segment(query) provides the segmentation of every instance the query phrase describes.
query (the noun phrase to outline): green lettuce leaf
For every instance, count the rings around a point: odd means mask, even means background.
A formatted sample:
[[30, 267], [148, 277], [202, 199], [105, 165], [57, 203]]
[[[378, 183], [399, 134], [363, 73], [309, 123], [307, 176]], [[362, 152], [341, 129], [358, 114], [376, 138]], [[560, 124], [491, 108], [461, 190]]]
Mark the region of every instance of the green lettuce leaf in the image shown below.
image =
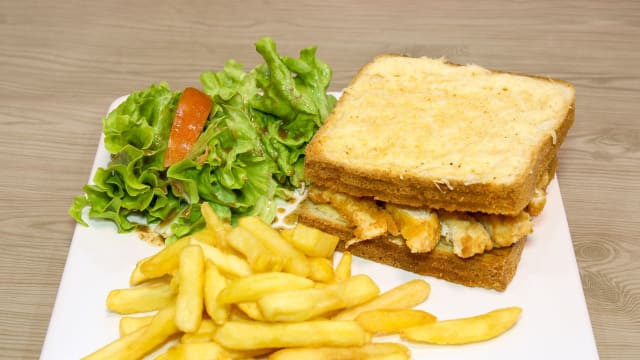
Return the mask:
[[[167, 191], [166, 181], [162, 176], [162, 162], [174, 113], [180, 93], [171, 91], [166, 84], [152, 85], [147, 89], [133, 93], [121, 104], [103, 119], [104, 147], [111, 153], [111, 160], [106, 168], [99, 168], [94, 175], [93, 184], [84, 186], [85, 195], [77, 196], [69, 211], [70, 215], [81, 223], [85, 223], [82, 217], [82, 212], [85, 207], [89, 207], [89, 218], [109, 219], [115, 223], [119, 232], [128, 232], [135, 229], [137, 224], [130, 221], [129, 216], [133, 214], [145, 214], [147, 222], [154, 223], [162, 221], [167, 215], [179, 209], [179, 203], [172, 199], [173, 195]], [[163, 210], [158, 211], [160, 203]]]
[[83, 210], [88, 207], [88, 218], [110, 219], [123, 232], [134, 230], [139, 225], [132, 215], [142, 215], [148, 224], [156, 224], [158, 232], [164, 235], [167, 243], [202, 228], [204, 223], [200, 210], [200, 202], [207, 201], [220, 218], [234, 222], [241, 216], [255, 215], [270, 223], [276, 215], [275, 198], [289, 199], [294, 189], [304, 182], [304, 148], [335, 105], [336, 99], [326, 94], [331, 78], [331, 68], [315, 56], [316, 47], [301, 50], [299, 58], [280, 56], [272, 38], [263, 38], [256, 43], [256, 49], [266, 62], [245, 73], [240, 63], [230, 59], [219, 72], [205, 71], [200, 76], [203, 91], [213, 99], [213, 107], [202, 133], [184, 160], [164, 169], [163, 161], [172, 122], [180, 93], [170, 90], [165, 82], [134, 93], [103, 120], [104, 145], [113, 156], [107, 167], [97, 171], [92, 184], [84, 187], [85, 194], [75, 198], [69, 212], [79, 223], [84, 224]]

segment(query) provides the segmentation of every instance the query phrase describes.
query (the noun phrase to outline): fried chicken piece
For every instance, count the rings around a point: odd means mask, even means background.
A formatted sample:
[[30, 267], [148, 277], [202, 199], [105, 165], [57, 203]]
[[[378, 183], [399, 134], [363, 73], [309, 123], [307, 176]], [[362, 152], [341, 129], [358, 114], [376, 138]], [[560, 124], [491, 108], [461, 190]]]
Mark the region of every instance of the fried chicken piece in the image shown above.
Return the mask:
[[449, 242], [453, 246], [453, 250], [456, 255], [463, 258], [467, 258], [476, 254], [480, 254], [493, 248], [493, 243], [489, 234], [483, 225], [468, 214], [464, 213], [456, 213], [440, 211], [439, 216], [442, 229], [441, 233], [444, 237], [445, 241]]
[[426, 253], [432, 251], [440, 240], [440, 236], [441, 228], [437, 213], [429, 209], [414, 209], [395, 205], [388, 203], [384, 207], [391, 215], [398, 227], [401, 234], [412, 253]]
[[493, 242], [496, 247], [505, 247], [511, 245], [527, 235], [533, 232], [533, 222], [530, 216], [527, 212], [524, 211], [515, 216], [479, 214], [476, 214], [476, 217], [488, 231]]
[[332, 205], [354, 228], [354, 239], [350, 240], [347, 245], [360, 241], [377, 238], [387, 233], [398, 234], [398, 229], [390, 214], [379, 208], [375, 200], [367, 198], [360, 198], [314, 187], [309, 190], [308, 196], [310, 200], [319, 203], [324, 203]]

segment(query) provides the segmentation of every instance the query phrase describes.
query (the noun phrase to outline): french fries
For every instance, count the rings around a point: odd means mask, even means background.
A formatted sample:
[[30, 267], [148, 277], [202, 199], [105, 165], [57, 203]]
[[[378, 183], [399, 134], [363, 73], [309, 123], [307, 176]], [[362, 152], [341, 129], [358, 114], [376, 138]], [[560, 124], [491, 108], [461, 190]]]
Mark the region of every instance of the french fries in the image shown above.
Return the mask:
[[363, 329], [372, 334], [382, 334], [397, 333], [404, 329], [415, 326], [431, 323], [436, 321], [436, 317], [429, 313], [424, 311], [411, 309], [401, 309], [399, 310], [373, 310], [364, 312], [358, 315], [355, 320]]
[[178, 332], [175, 322], [176, 306], [170, 305], [159, 311], [153, 318], [149, 325], [118, 339], [84, 358], [82, 360], [117, 359], [137, 359], [141, 358], [155, 348], [163, 343], [172, 335]]
[[406, 329], [402, 332], [402, 337], [409, 340], [434, 344], [464, 344], [489, 340], [503, 333], [512, 327], [517, 321], [521, 315], [522, 309], [518, 307], [509, 307], [491, 311], [481, 315], [465, 318], [449, 320], [439, 321], [424, 325], [413, 327]]
[[209, 203], [206, 202], [201, 205], [201, 212], [205, 221], [206, 225], [206, 229], [215, 234], [211, 239], [210, 245], [218, 245], [221, 247], [225, 247], [226, 241], [226, 237], [231, 227], [230, 225], [223, 222], [215, 213], [211, 207]]
[[147, 312], [161, 309], [172, 303], [175, 299], [176, 295], [169, 284], [155, 284], [151, 285], [145, 285], [133, 288], [112, 290], [108, 295], [106, 301], [107, 308], [111, 311], [121, 314], [130, 314]]
[[170, 274], [176, 271], [178, 267], [179, 257], [180, 251], [190, 244], [191, 239], [188, 237], [184, 237], [169, 245], [142, 263], [140, 267], [141, 272], [149, 279], [157, 278], [167, 274]]
[[402, 360], [408, 360], [410, 357], [410, 351], [406, 346], [396, 343], [371, 343], [358, 347], [310, 347], [288, 348], [275, 352], [269, 356], [269, 360], [296, 360], [300, 359], [311, 360], [324, 360], [328, 359], [335, 360], [350, 360], [354, 359], [371, 360], [389, 360], [393, 359]]
[[279, 272], [264, 273], [251, 275], [231, 281], [218, 295], [218, 302], [225, 304], [247, 302], [254, 302], [267, 294], [289, 290], [306, 289], [311, 288], [315, 285], [312, 280], [292, 274]]
[[247, 230], [241, 227], [237, 227], [230, 231], [227, 237], [227, 241], [230, 246], [231, 247], [245, 256], [251, 267], [254, 272], [258, 273], [262, 272], [275, 271], [279, 272], [284, 268], [285, 258], [270, 251]]
[[218, 360], [224, 360], [231, 359], [218, 344], [211, 342], [204, 342], [202, 343], [183, 343], [173, 346], [164, 354], [156, 358], [156, 360], [172, 360], [195, 359]]
[[284, 271], [294, 274], [305, 277], [309, 274], [310, 266], [306, 256], [283, 238], [276, 230], [256, 217], [243, 217], [238, 222], [239, 226], [247, 230], [261, 242], [268, 250], [285, 258]]
[[396, 309], [411, 308], [420, 304], [426, 300], [430, 293], [430, 286], [426, 281], [419, 279], [415, 279], [398, 286], [382, 294], [378, 297], [365, 304], [344, 310], [334, 316], [333, 320], [354, 320], [360, 313], [371, 310], [386, 309]]
[[180, 340], [157, 358], [161, 360], [188, 359], [245, 359], [266, 356], [271, 360], [304, 359], [408, 360], [411, 354], [405, 345], [390, 343], [372, 343], [372, 336], [399, 333], [404, 340], [440, 344], [459, 344], [486, 340], [499, 335], [513, 326], [520, 316], [521, 308], [501, 309], [470, 318], [440, 321], [425, 311], [412, 309], [429, 298], [430, 285], [421, 279], [412, 280], [380, 294], [379, 286], [367, 274], [351, 275], [352, 255], [346, 250], [334, 270], [332, 259], [337, 242], [336, 238], [312, 228], [299, 225], [281, 235], [256, 217], [243, 217], [235, 229], [222, 222], [208, 205], [203, 205], [202, 210], [207, 225], [205, 229], [179, 240], [137, 263], [130, 277], [131, 288], [111, 291], [107, 297], [107, 308], [122, 315], [157, 311], [154, 315], [122, 317], [119, 325], [120, 337], [84, 359], [140, 359], [169, 341]]
[[138, 317], [127, 316], [120, 318], [119, 326], [119, 330], [120, 338], [128, 334], [136, 331], [145, 326], [150, 324], [154, 316], [142, 316]]
[[176, 317], [175, 321], [177, 328], [184, 332], [194, 332], [199, 328], [202, 317], [203, 307], [204, 277], [204, 257], [202, 247], [193, 245], [184, 248], [180, 255], [180, 262], [177, 276], [179, 280], [179, 291], [176, 300]]
[[202, 242], [212, 246], [221, 247], [227, 245], [221, 241], [218, 236], [215, 232], [208, 228], [204, 228], [188, 236], [191, 242], [196, 241]]
[[218, 296], [221, 291], [226, 288], [228, 281], [218, 270], [214, 263], [209, 260], [206, 265], [205, 273], [204, 296], [204, 304], [207, 313], [215, 323], [221, 325], [229, 318], [230, 310], [230, 306], [219, 302], [218, 300]]
[[335, 278], [334, 271], [331, 260], [324, 258], [314, 257], [310, 257], [309, 260], [310, 268], [309, 279], [320, 282], [324, 283], [328, 283], [333, 282]]
[[233, 276], [242, 277], [250, 275], [252, 272], [250, 267], [246, 260], [231, 253], [225, 252], [218, 248], [196, 240], [192, 240], [191, 243], [195, 245], [199, 245], [202, 249], [205, 258], [212, 262], [222, 271]]
[[288, 240], [292, 245], [306, 255], [310, 257], [328, 258], [333, 256], [334, 252], [339, 241], [339, 237], [325, 233], [315, 228], [309, 227], [303, 224], [297, 224]]
[[246, 303], [242, 303], [236, 304], [237, 308], [243, 313], [250, 319], [260, 321], [265, 321], [265, 319], [257, 303], [253, 302], [244, 302]]
[[150, 280], [150, 278], [143, 272], [142, 271], [142, 264], [143, 264], [150, 258], [143, 258], [137, 262], [136, 266], [130, 277], [129, 285], [133, 286], [138, 285], [146, 281]]
[[230, 321], [221, 326], [216, 332], [214, 338], [216, 342], [226, 348], [240, 350], [248, 350], [308, 346], [361, 346], [370, 342], [371, 336], [367, 333], [354, 321], [343, 321], [318, 320], [294, 323], [272, 323], [249, 321]]
[[352, 254], [346, 250], [342, 255], [342, 256], [336, 267], [335, 272], [335, 281], [338, 282], [343, 281], [347, 279], [351, 276]]
[[291, 322], [304, 321], [332, 311], [357, 305], [368, 301], [376, 297], [379, 293], [379, 287], [366, 275], [357, 275], [339, 283], [329, 285], [324, 287], [300, 290], [282, 291], [264, 295], [257, 302], [266, 320], [277, 322]]
[[180, 340], [181, 343], [195, 343], [210, 342], [213, 340], [213, 336], [218, 326], [211, 320], [207, 319], [203, 319], [200, 324], [197, 330], [193, 332], [183, 334]]

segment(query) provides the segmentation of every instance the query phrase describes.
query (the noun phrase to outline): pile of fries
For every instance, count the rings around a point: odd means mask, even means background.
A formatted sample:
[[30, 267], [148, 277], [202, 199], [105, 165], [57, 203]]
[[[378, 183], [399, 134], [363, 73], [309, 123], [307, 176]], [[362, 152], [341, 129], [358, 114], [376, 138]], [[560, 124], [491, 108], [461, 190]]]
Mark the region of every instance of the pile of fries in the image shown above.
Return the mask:
[[[497, 336], [514, 326], [522, 310], [517, 307], [500, 309], [471, 318], [439, 321], [430, 313], [413, 308], [426, 300], [430, 292], [429, 283], [415, 279], [383, 293], [368, 275], [351, 275], [351, 254], [345, 251], [335, 268], [332, 261], [338, 238], [301, 224], [279, 232], [256, 217], [244, 217], [235, 228], [219, 220], [206, 202], [202, 208], [207, 228], [167, 246], [154, 255], [138, 262], [130, 278], [131, 288], [110, 291], [107, 300], [108, 310], [124, 315], [119, 322], [120, 338], [83, 359], [139, 359], [163, 347], [168, 349], [155, 359], [249, 359], [267, 357], [271, 360], [296, 359], [409, 359], [411, 355], [407, 346], [397, 343], [372, 341], [376, 335], [398, 334], [406, 340], [434, 344], [460, 344], [483, 341]], [[155, 312], [151, 315], [135, 316], [130, 315]]]

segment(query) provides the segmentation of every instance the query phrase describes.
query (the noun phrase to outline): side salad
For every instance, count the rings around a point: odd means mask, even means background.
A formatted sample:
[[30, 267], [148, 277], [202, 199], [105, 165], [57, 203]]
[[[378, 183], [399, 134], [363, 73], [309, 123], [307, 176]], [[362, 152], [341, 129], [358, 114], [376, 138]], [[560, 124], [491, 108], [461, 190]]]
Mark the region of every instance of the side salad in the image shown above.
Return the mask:
[[[315, 56], [316, 46], [302, 49], [298, 58], [278, 55], [274, 41], [267, 37], [256, 42], [256, 49], [265, 61], [246, 73], [240, 63], [230, 59], [219, 72], [204, 71], [199, 78], [203, 91], [188, 88], [184, 92], [171, 90], [164, 82], [133, 93], [103, 120], [104, 145], [112, 157], [106, 168], [98, 168], [92, 183], [84, 186], [84, 194], [77, 196], [68, 212], [79, 224], [88, 225], [83, 217], [112, 220], [120, 233], [149, 227], [162, 236], [168, 244], [203, 227], [204, 221], [200, 211], [200, 202], [207, 201], [220, 218], [233, 222], [240, 216], [257, 215], [270, 224], [276, 215], [275, 199], [289, 199], [295, 189], [304, 185], [303, 163], [305, 147], [336, 103], [336, 98], [326, 94], [332, 75], [330, 67]], [[183, 114], [183, 106], [189, 105], [188, 91], [201, 93], [200, 103], [208, 103], [202, 97], [210, 98], [208, 114], [204, 115], [200, 129], [189, 128], [196, 133], [192, 143], [175, 153], [183, 139], [176, 139], [174, 122]]]

